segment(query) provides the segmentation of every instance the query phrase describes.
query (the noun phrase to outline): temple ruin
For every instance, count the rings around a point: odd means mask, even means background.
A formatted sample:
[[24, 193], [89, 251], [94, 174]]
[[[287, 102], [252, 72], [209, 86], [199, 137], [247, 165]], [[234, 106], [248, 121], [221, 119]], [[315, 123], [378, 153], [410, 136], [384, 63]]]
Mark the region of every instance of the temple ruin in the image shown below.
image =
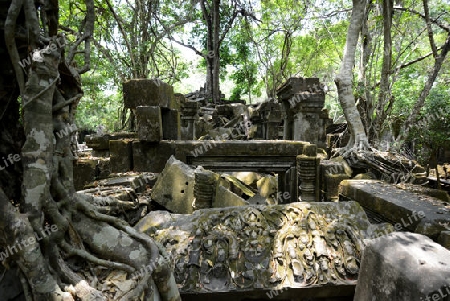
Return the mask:
[[[151, 236], [163, 246], [171, 258], [175, 277], [183, 300], [356, 300], [450, 300], [450, 198], [447, 192], [416, 185], [426, 183], [425, 170], [415, 162], [404, 158], [391, 158], [388, 153], [377, 152], [352, 160], [330, 156], [336, 141], [346, 139], [333, 131], [334, 127], [324, 107], [325, 96], [318, 78], [291, 78], [279, 88], [277, 98], [258, 104], [229, 103], [209, 104], [201, 91], [187, 95], [175, 94], [171, 86], [158, 80], [142, 79], [129, 81], [123, 84], [125, 108], [130, 109], [135, 131], [86, 136], [86, 146], [90, 152], [80, 152], [74, 167], [75, 185], [80, 194], [116, 197], [131, 206], [121, 208], [107, 208], [118, 215], [129, 212], [134, 216], [131, 222], [139, 231]], [[144, 267], [140, 273], [151, 273], [152, 267]]]

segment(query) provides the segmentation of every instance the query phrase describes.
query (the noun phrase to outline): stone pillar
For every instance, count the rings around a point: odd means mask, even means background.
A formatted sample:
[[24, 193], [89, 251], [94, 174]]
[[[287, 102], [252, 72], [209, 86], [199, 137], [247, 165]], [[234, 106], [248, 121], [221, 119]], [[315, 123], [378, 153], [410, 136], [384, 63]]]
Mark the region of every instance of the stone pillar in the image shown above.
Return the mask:
[[219, 178], [219, 175], [213, 172], [208, 170], [204, 170], [203, 168], [197, 168], [195, 171], [194, 198], [195, 197], [193, 206], [194, 210], [209, 208], [212, 208], [213, 199], [215, 196], [215, 190], [216, 184]]
[[314, 145], [306, 146], [302, 155], [297, 156], [296, 162], [298, 177], [297, 188], [298, 186], [298, 195], [302, 201], [309, 202], [319, 201], [318, 188], [318, 165], [319, 161], [316, 155], [316, 151], [317, 147]]
[[263, 128], [263, 139], [268, 140], [278, 140], [278, 128], [282, 120], [281, 105], [277, 103], [268, 102], [264, 104], [264, 107], [262, 108]]
[[291, 109], [294, 115], [293, 136], [293, 140], [306, 141], [315, 144], [321, 144], [321, 147], [325, 147], [326, 143], [326, 138], [323, 133], [325, 129], [323, 125], [322, 110], [325, 97], [323, 93], [315, 93], [303, 92], [294, 96], [294, 100], [299, 100]]
[[284, 140], [294, 140], [310, 142], [324, 148], [326, 144], [325, 130], [327, 118], [327, 113], [322, 110], [325, 99], [325, 95], [323, 91], [318, 78], [290, 78], [277, 90], [277, 95], [282, 102], [285, 113], [284, 124]]
[[183, 123], [183, 126], [188, 128], [187, 132], [188, 132], [187, 140], [194, 140], [196, 139], [195, 126], [195, 121], [198, 117], [197, 113], [199, 108], [199, 106], [198, 102], [191, 101], [187, 101], [184, 105], [182, 112], [182, 116], [181, 119]]

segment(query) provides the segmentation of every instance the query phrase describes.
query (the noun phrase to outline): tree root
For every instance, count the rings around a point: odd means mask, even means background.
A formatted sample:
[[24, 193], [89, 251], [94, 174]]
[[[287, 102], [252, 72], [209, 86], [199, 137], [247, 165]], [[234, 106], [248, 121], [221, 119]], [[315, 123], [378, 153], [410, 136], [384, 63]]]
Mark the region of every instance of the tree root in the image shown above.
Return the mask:
[[133, 273], [135, 270], [134, 268], [126, 264], [114, 262], [107, 260], [105, 260], [98, 258], [84, 250], [77, 249], [73, 247], [66, 242], [62, 240], [61, 245], [61, 246], [66, 253], [70, 256], [71, 255], [75, 255], [87, 260], [92, 263], [112, 269], [116, 269], [123, 270], [129, 273]]

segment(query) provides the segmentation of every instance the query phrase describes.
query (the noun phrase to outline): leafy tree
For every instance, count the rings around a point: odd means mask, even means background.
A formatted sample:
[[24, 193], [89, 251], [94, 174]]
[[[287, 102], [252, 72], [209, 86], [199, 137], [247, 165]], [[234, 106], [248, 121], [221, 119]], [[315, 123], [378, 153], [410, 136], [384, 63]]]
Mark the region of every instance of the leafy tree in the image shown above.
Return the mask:
[[197, 14], [195, 20], [191, 38], [189, 42], [181, 41], [172, 36], [172, 39], [179, 44], [192, 50], [206, 61], [206, 91], [210, 96], [214, 103], [220, 101], [220, 89], [221, 65], [223, 66], [223, 55], [229, 53], [223, 49], [227, 35], [240, 15], [242, 17], [252, 17], [251, 6], [251, 2], [247, 3], [237, 0], [224, 1], [218, 0], [200, 0], [193, 3], [191, 10], [195, 11], [198, 7], [201, 13]]
[[[108, 201], [103, 199], [90, 199], [76, 193], [73, 184], [73, 157], [71, 142], [75, 109], [82, 94], [80, 74], [90, 70], [90, 45], [95, 18], [94, 1], [87, 0], [83, 3], [73, 2], [73, 9], [78, 18], [72, 21], [75, 29], [67, 28], [63, 29], [70, 35], [67, 39], [58, 33], [59, 5], [57, 1], [45, 1], [43, 6], [36, 8], [34, 1], [0, 1], [0, 23], [4, 24], [4, 35], [0, 42], [0, 52], [9, 54], [0, 79], [0, 144], [3, 158], [10, 158], [11, 165], [0, 169], [0, 246], [3, 250], [2, 261], [6, 255], [5, 265], [19, 272], [27, 299], [35, 301], [106, 300], [99, 290], [88, 283], [100, 276], [99, 269], [91, 268], [98, 265], [131, 273], [149, 262], [157, 263], [157, 267], [152, 275], [148, 274], [143, 279], [144, 285], [139, 285], [123, 298], [130, 300], [137, 300], [149, 284], [156, 288], [164, 300], [181, 300], [168, 263], [159, 254], [160, 249], [152, 239], [139, 233], [122, 220], [102, 213], [93, 203]], [[78, 273], [73, 261], [74, 257], [90, 271], [86, 274]], [[24, 125], [19, 124], [19, 95]], [[118, 204], [118, 200], [109, 200], [112, 207]], [[111, 234], [117, 239], [111, 241]], [[41, 239], [32, 239], [37, 235]]]

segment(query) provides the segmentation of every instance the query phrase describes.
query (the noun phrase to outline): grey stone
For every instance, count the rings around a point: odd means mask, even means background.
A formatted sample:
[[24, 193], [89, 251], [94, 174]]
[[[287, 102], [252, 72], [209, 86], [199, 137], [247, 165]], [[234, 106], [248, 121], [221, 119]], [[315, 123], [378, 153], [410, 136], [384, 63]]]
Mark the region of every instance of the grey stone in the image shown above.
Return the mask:
[[270, 175], [266, 175], [266, 176], [260, 178], [257, 182], [257, 187], [259, 194], [263, 197], [268, 198], [277, 193], [278, 187], [278, 181], [276, 177]]
[[194, 170], [184, 163], [178, 160], [172, 155], [167, 162], [165, 167], [155, 184], [152, 190], [152, 195], [151, 193], [152, 200], [174, 213], [192, 213], [193, 211], [192, 203], [194, 199], [194, 189], [195, 177]]
[[179, 140], [181, 137], [181, 123], [180, 114], [178, 110], [172, 109], [163, 109], [162, 112], [162, 119], [163, 135], [163, 139], [166, 140]]
[[157, 79], [133, 79], [123, 83], [123, 92], [124, 104], [126, 108], [136, 109], [139, 106], [158, 106], [170, 109], [180, 109], [179, 105], [173, 91], [173, 87], [168, 84]]
[[122, 173], [127, 172], [132, 170], [132, 140], [109, 140], [110, 146], [109, 145], [110, 152], [110, 164], [112, 173]]
[[73, 174], [74, 184], [75, 190], [80, 190], [85, 188], [85, 186], [94, 181], [103, 179], [107, 178], [110, 174], [110, 158], [92, 158], [88, 159], [84, 158], [81, 158], [74, 162], [73, 167]]
[[211, 300], [221, 293], [242, 293], [234, 296], [228, 300], [243, 300], [245, 296], [265, 300], [277, 294], [266, 294], [276, 290], [283, 291], [282, 300], [304, 300], [308, 297], [321, 298], [328, 298], [340, 296], [352, 296], [358, 273], [361, 252], [364, 247], [364, 239], [374, 237], [369, 235], [377, 229], [385, 229], [380, 225], [371, 225], [361, 207], [355, 202], [344, 203], [298, 203], [270, 206], [258, 205], [198, 210], [189, 215], [150, 213], [138, 223], [137, 228], [160, 242], [173, 257], [175, 278], [183, 297], [190, 294], [195, 294], [195, 300]]
[[170, 157], [170, 156], [175, 154], [171, 141], [167, 141], [163, 143], [150, 142], [138, 141], [134, 141], [132, 146], [134, 171], [139, 172], [155, 172], [160, 173], [164, 168], [166, 162]]
[[128, 139], [133, 139], [137, 138], [137, 137], [136, 133], [128, 132], [118, 132], [120, 133], [106, 134], [100, 136], [96, 135], [89, 135], [85, 136], [86, 145], [90, 148], [91, 148], [95, 151], [105, 151], [109, 150], [109, 141], [111, 140]]
[[157, 106], [140, 106], [136, 108], [137, 127], [138, 129], [138, 136], [139, 140], [143, 141], [152, 142], [158, 142], [163, 139], [163, 128], [161, 112], [161, 108]]
[[393, 224], [397, 231], [406, 230], [426, 235], [435, 240], [437, 239], [441, 231], [445, 231], [450, 223], [450, 212], [447, 211], [442, 201], [433, 197], [424, 194], [420, 194], [401, 189], [394, 185], [375, 180], [346, 180], [341, 182], [340, 189], [340, 199], [357, 201], [364, 207], [382, 216]]
[[395, 232], [369, 242], [364, 251], [361, 262], [361, 268], [355, 293], [354, 301], [378, 301], [391, 300], [402, 301], [447, 300], [450, 295], [450, 251], [444, 248], [427, 237], [417, 234], [405, 232]]
[[214, 208], [219, 208], [237, 206], [241, 206], [248, 205], [248, 202], [247, 202], [242, 198], [228, 189], [221, 185], [218, 185], [216, 189], [216, 194], [212, 204], [213, 209]]

